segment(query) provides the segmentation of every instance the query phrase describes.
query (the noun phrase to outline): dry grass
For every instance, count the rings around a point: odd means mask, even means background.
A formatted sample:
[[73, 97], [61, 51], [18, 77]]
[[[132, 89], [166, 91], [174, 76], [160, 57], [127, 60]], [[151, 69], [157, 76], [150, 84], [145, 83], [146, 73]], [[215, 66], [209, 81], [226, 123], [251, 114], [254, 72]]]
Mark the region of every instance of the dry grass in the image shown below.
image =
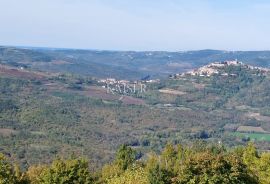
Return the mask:
[[94, 86], [90, 86], [86, 88], [86, 91], [84, 91], [84, 95], [94, 98], [96, 98], [106, 100], [118, 100], [120, 96], [112, 94], [107, 92], [107, 89], [102, 88], [100, 87]]
[[247, 126], [240, 126], [237, 128], [237, 132], [249, 132], [264, 133], [268, 133], [261, 127]]
[[167, 89], [160, 89], [159, 92], [162, 93], [174, 95], [182, 95], [187, 94], [185, 92], [177, 90], [171, 89], [165, 88]]
[[259, 121], [270, 122], [270, 117], [266, 116], [263, 116], [259, 113], [255, 113], [249, 112], [251, 113], [247, 113], [246, 116], [247, 117], [252, 119], [253, 118]]
[[0, 135], [6, 137], [12, 136], [11, 135], [16, 133], [16, 131], [12, 129], [4, 128], [0, 128]]
[[205, 88], [205, 84], [201, 84], [193, 82], [192, 83], [196, 89], [204, 89]]
[[45, 75], [43, 73], [37, 72], [30, 72], [26, 70], [16, 69], [18, 68], [11, 67], [0, 65], [0, 74], [5, 76], [21, 78], [26, 79], [45, 79]]
[[131, 104], [136, 105], [144, 105], [145, 103], [145, 101], [141, 99], [136, 98], [128, 96], [122, 96], [120, 99], [124, 104], [133, 105]]

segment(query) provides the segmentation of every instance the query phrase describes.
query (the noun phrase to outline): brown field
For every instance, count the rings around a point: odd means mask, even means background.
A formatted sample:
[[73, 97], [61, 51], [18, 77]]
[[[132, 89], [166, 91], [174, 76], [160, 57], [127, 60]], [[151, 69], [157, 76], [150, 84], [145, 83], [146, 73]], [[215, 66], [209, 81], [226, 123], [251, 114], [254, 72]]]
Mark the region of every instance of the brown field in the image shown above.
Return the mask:
[[16, 131], [12, 129], [4, 128], [0, 128], [0, 135], [6, 137], [11, 136], [11, 135], [16, 133], [18, 131]]
[[247, 112], [246, 117], [251, 118], [253, 118], [259, 121], [270, 122], [270, 117], [266, 116], [263, 116], [259, 113], [248, 113]]
[[237, 128], [237, 132], [249, 132], [264, 133], [268, 133], [261, 127], [247, 126], [240, 126]]
[[[50, 91], [59, 90], [68, 90], [61, 84], [57, 82], [51, 82], [47, 80], [47, 75], [43, 73], [37, 72], [33, 72], [22, 69], [18, 69], [18, 68], [0, 65], [0, 75], [4, 75], [4, 76], [20, 78], [33, 80], [34, 79], [42, 80], [44, 82], [43, 85], [44, 86]], [[116, 94], [109, 93], [108, 94], [107, 89], [101, 87], [95, 86], [88, 86], [84, 91], [80, 91], [79, 93], [86, 96], [99, 99], [106, 100], [119, 100], [123, 102], [125, 104], [144, 105], [145, 101], [143, 100], [128, 96], [124, 96], [120, 97], [120, 95]], [[7, 128], [0, 131], [0, 134], [6, 135], [10, 134]], [[65, 62], [59, 61], [54, 61], [60, 64], [66, 64]]]
[[141, 99], [136, 98], [128, 96], [123, 96], [118, 100], [121, 100], [124, 104], [133, 105], [131, 104], [138, 105], [145, 105], [145, 101]]
[[177, 90], [169, 89], [160, 89], [159, 92], [162, 93], [174, 95], [182, 95], [187, 94], [185, 92]]
[[45, 79], [45, 76], [43, 74], [36, 72], [30, 72], [28, 71], [15, 68], [3, 66], [4, 65], [0, 65], [0, 73], [1, 75], [5, 75], [10, 77], [14, 77], [28, 79]]
[[84, 95], [95, 98], [106, 100], [118, 100], [120, 96], [109, 93], [107, 93], [107, 90], [101, 87], [95, 86], [90, 86], [88, 87], [87, 87], [86, 91], [82, 92], [84, 93]]
[[[67, 61], [61, 60], [54, 60], [50, 62], [37, 62], [31, 63], [31, 65], [36, 66], [42, 66], [45, 67], [43, 66], [47, 67], [46, 66], [61, 65], [68, 65], [73, 64]], [[24, 63], [26, 63], [25, 61]]]
[[204, 89], [205, 88], [205, 84], [200, 84], [193, 82], [192, 83], [196, 89]]
[[66, 61], [60, 60], [54, 60], [50, 62], [49, 63], [49, 64], [54, 65], [59, 65], [72, 64], [72, 63]]

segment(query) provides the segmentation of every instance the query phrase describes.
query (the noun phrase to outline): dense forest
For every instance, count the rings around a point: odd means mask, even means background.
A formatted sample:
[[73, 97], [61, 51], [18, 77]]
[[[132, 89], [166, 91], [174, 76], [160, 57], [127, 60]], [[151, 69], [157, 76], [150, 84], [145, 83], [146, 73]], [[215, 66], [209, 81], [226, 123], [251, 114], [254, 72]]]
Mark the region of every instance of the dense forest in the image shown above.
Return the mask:
[[74, 155], [67, 159], [61, 158], [56, 158], [51, 164], [37, 165], [33, 165], [23, 171], [15, 164], [10, 162], [2, 155], [0, 155], [0, 183], [7, 184], [76, 184], [80, 183], [83, 184], [89, 183], [90, 184], [193, 184], [197, 183], [204, 184], [216, 184], [220, 183], [229, 184], [268, 184], [270, 180], [270, 153], [257, 151], [252, 142], [245, 147], [237, 147], [233, 149], [226, 149], [222, 144], [212, 145], [208, 145], [203, 142], [197, 142], [191, 146], [187, 146], [167, 144], [163, 151], [158, 155], [153, 152], [148, 154], [147, 158], [142, 158], [140, 153], [125, 145], [121, 146], [116, 153], [114, 161], [103, 166], [102, 170], [94, 171], [89, 169], [90, 162], [83, 158], [78, 158]]

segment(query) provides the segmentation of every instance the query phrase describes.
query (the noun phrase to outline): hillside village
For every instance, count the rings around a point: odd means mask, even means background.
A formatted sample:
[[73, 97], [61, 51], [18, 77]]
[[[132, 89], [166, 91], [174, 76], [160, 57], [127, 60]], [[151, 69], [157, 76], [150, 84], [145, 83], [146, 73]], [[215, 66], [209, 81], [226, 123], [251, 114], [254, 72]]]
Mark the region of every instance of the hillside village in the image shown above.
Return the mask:
[[187, 76], [194, 76], [209, 77], [214, 75], [231, 76], [236, 76], [236, 74], [232, 73], [227, 73], [220, 70], [221, 69], [225, 67], [232, 66], [239, 66], [252, 70], [256, 70], [259, 72], [258, 75], [264, 75], [267, 71], [268, 73], [269, 69], [261, 67], [257, 67], [245, 64], [237, 60], [232, 60], [234, 61], [215, 62], [204, 66], [197, 69], [192, 70], [184, 73], [179, 73], [172, 76], [169, 78], [177, 78]]
[[161, 81], [158, 79], [141, 80], [137, 80], [133, 81], [127, 80], [122, 79], [118, 80], [114, 78], [105, 78], [107, 79], [102, 79], [98, 80], [98, 83], [103, 84], [112, 84], [110, 85], [117, 84], [132, 84], [147, 83], [157, 83]]
[[153, 83], [158, 83], [161, 81], [158, 79], [138, 80], [132, 81], [126, 80], [120, 79], [122, 80], [118, 80], [114, 78], [109, 78], [105, 79], [102, 79], [98, 80], [98, 84], [101, 85], [102, 88], [106, 88], [107, 89], [107, 93], [118, 93], [123, 94], [134, 93], [139, 92], [143, 93], [144, 92], [146, 88], [146, 84]]

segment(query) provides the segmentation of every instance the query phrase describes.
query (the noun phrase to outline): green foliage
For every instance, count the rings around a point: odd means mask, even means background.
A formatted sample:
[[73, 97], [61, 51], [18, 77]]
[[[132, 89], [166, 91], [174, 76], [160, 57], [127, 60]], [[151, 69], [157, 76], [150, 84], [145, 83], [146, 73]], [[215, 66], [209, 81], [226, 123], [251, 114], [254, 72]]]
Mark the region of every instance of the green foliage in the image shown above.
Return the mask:
[[145, 169], [139, 166], [135, 166], [133, 167], [132, 167], [127, 170], [119, 176], [116, 176], [111, 178], [107, 180], [107, 184], [147, 184], [149, 183], [146, 174]]
[[102, 176], [101, 181], [106, 181], [106, 180], [119, 177], [121, 174], [131, 172], [129, 171], [126, 172], [127, 169], [132, 168], [135, 163], [136, 159], [136, 151], [134, 150], [130, 147], [126, 145], [121, 145], [117, 152], [116, 153], [116, 157], [114, 162], [110, 164], [106, 164], [102, 169]]
[[119, 165], [122, 170], [126, 170], [129, 166], [133, 164], [136, 158], [136, 154], [135, 150], [132, 149], [126, 145], [121, 145], [119, 149], [116, 154], [116, 161], [115, 161], [117, 165]]
[[243, 139], [249, 139], [259, 141], [265, 141], [270, 142], [270, 134], [264, 133], [247, 133], [233, 132], [232, 135], [239, 137]]
[[15, 164], [13, 165], [10, 163], [8, 161], [3, 154], [0, 153], [0, 184], [28, 184], [29, 182], [26, 178], [24, 173], [21, 172], [19, 166]]
[[[0, 184], [74, 184], [83, 184], [87, 183], [92, 184], [173, 184], [217, 184], [221, 183], [228, 184], [268, 184], [270, 177], [270, 153], [264, 152], [259, 154], [254, 145], [250, 143], [249, 145], [243, 148], [239, 148], [229, 151], [219, 148], [213, 149], [213, 145], [209, 146], [204, 149], [198, 149], [194, 147], [187, 148], [180, 145], [174, 146], [169, 143], [160, 155], [152, 154], [146, 161], [138, 161], [133, 157], [135, 152], [132, 148], [122, 145], [116, 155], [115, 161], [111, 164], [105, 165], [100, 173], [90, 172], [87, 161], [81, 158], [73, 159], [56, 159], [49, 165], [30, 166], [24, 173], [15, 164], [13, 165], [8, 162], [3, 155], [0, 155]], [[122, 162], [118, 160], [125, 160], [128, 166], [124, 168]], [[214, 150], [223, 150], [221, 151], [213, 151]]]
[[270, 154], [268, 153], [263, 153], [260, 157], [259, 161], [257, 162], [255, 166], [256, 166], [255, 172], [256, 172], [258, 177], [261, 184], [268, 184], [270, 180]]
[[232, 184], [245, 183], [247, 184], [258, 183], [253, 177], [249, 175], [247, 167], [242, 163], [241, 159], [234, 155], [224, 155], [220, 154], [216, 156], [208, 152], [196, 153], [184, 162], [184, 166], [181, 169], [181, 171], [178, 176], [177, 183], [200, 183], [204, 184], [211, 183], [221, 183]]
[[26, 172], [26, 177], [30, 182], [32, 184], [40, 184], [42, 180], [41, 177], [42, 173], [45, 172], [46, 169], [48, 169], [48, 166], [42, 165], [38, 165], [40, 166], [30, 166]]
[[14, 184], [17, 180], [13, 166], [10, 164], [8, 162], [4, 156], [5, 155], [0, 154], [0, 184]]
[[43, 170], [40, 175], [40, 183], [47, 184], [89, 184], [93, 183], [93, 181], [90, 175], [90, 174], [87, 161], [83, 159], [70, 159], [66, 160], [58, 159], [53, 162], [51, 166]]
[[[168, 144], [164, 149], [160, 156], [152, 155], [147, 161], [145, 166], [139, 166], [138, 170], [130, 169], [109, 178], [109, 183], [134, 183], [128, 178], [131, 178], [139, 172], [143, 170], [144, 176], [147, 175], [147, 183], [152, 184], [166, 184], [175, 183], [179, 184], [190, 183], [198, 183], [205, 184], [210, 183], [215, 184], [219, 183], [236, 184], [240, 183], [245, 184], [253, 184], [260, 183], [261, 179], [250, 170], [250, 167], [243, 162], [241, 153], [235, 154], [238, 152], [228, 152], [222, 148], [211, 146], [209, 148], [205, 147], [204, 149], [198, 148], [192, 149], [184, 148], [179, 144], [176, 149], [172, 144]], [[265, 170], [270, 169], [265, 165], [261, 167]], [[250, 150], [251, 146], [249, 145], [245, 150]], [[268, 177], [267, 173], [261, 176]]]
[[[65, 73], [60, 75], [56, 74], [36, 72], [27, 69], [23, 70], [10, 69], [7, 73], [1, 73], [0, 82], [0, 146], [2, 151], [6, 153], [13, 153], [12, 161], [18, 161], [24, 170], [30, 165], [41, 163], [47, 163], [58, 154], [65, 156], [75, 153], [93, 159], [95, 168], [99, 168], [105, 163], [112, 162], [113, 154], [122, 143], [135, 147], [142, 157], [151, 150], [161, 152], [168, 141], [174, 144], [188, 144], [197, 139], [203, 139], [209, 143], [222, 140], [223, 144], [231, 146], [240, 145], [253, 138], [259, 140], [263, 139], [268, 140], [268, 135], [250, 134], [250, 138], [240, 138], [232, 136], [223, 129], [226, 124], [249, 125], [260, 125], [266, 131], [270, 131], [268, 107], [270, 102], [269, 74], [262, 75], [258, 72], [244, 67], [230, 67], [219, 69], [230, 74], [236, 74], [236, 76], [227, 76], [215, 75], [210, 77], [188, 76], [175, 79], [165, 79], [158, 83], [149, 84], [147, 92], [140, 97], [148, 104], [146, 105], [128, 105], [119, 100], [121, 96], [106, 94], [94, 78]], [[161, 168], [168, 169], [179, 157], [174, 155], [169, 161], [164, 154], [159, 163]], [[165, 88], [172, 89], [183, 93], [183, 95], [162, 94], [158, 91]], [[126, 169], [132, 161], [123, 159], [114, 168]], [[260, 149], [269, 149], [270, 142], [258, 143]], [[250, 114], [255, 114], [253, 120], [248, 120]], [[178, 168], [171, 168], [170, 173], [174, 172]]]
[[248, 165], [250, 168], [254, 166], [255, 166], [256, 163], [258, 158], [258, 154], [256, 149], [253, 143], [249, 143], [245, 149], [243, 153], [243, 159], [244, 163]]
[[148, 169], [148, 178], [149, 184], [167, 184], [171, 183], [170, 180], [171, 180], [169, 171], [163, 168], [161, 168], [159, 164], [155, 164], [155, 165], [149, 168]]

